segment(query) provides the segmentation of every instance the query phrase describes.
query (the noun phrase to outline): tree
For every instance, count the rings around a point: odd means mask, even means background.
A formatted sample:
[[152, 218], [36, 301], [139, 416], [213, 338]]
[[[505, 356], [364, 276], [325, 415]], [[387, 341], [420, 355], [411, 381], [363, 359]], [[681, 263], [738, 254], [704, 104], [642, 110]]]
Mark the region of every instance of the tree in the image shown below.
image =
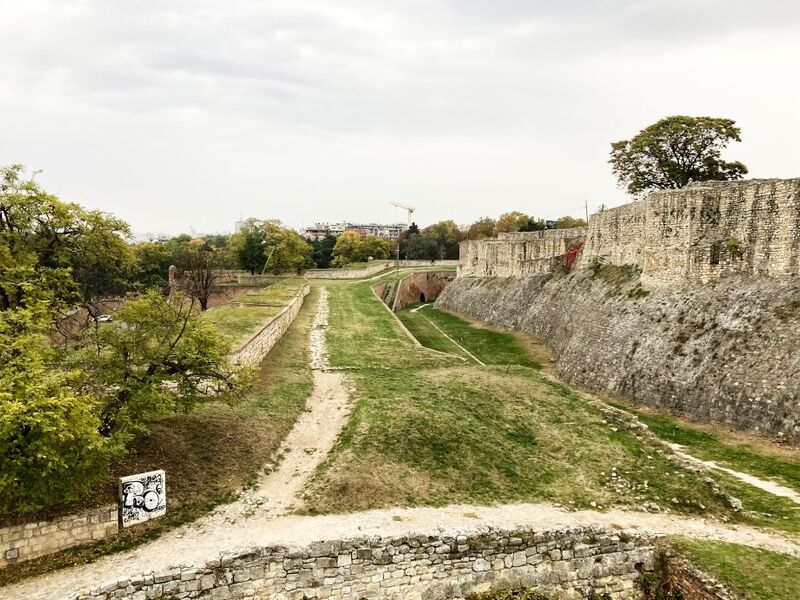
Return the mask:
[[745, 165], [740, 162], [727, 162], [720, 159], [721, 151], [732, 141], [740, 141], [740, 131], [733, 120], [722, 118], [678, 116], [671, 116], [663, 119], [641, 131], [631, 139], [612, 143], [610, 163], [614, 174], [621, 185], [632, 195], [640, 195], [654, 189], [675, 189], [684, 187], [693, 181], [721, 181], [741, 179], [748, 171]]
[[463, 233], [455, 222], [451, 220], [444, 220], [425, 228], [422, 232], [422, 235], [433, 239], [436, 245], [435, 259], [457, 259], [459, 255], [459, 243], [464, 237]]
[[133, 253], [124, 240], [129, 234], [128, 225], [115, 217], [96, 211], [88, 211], [75, 204], [63, 203], [56, 197], [43, 191], [34, 179], [23, 179], [23, 169], [19, 164], [0, 169], [0, 245], [4, 259], [0, 265], [0, 311], [25, 304], [26, 282], [36, 281], [36, 287], [46, 286], [53, 292], [52, 301], [60, 304], [89, 303], [98, 296], [121, 293], [126, 287], [135, 265]]
[[324, 237], [312, 240], [308, 242], [312, 247], [313, 251], [312, 257], [316, 268], [326, 269], [330, 267], [333, 261], [333, 249], [336, 243], [336, 237], [327, 232]]
[[28, 306], [0, 312], [0, 514], [11, 512], [26, 513], [51, 505], [76, 500], [92, 486], [106, 477], [109, 460], [119, 447], [99, 434], [100, 420], [97, 410], [97, 400], [90, 395], [79, 395], [71, 388], [77, 376], [76, 371], [53, 368], [55, 352], [46, 341], [52, 326], [52, 318], [44, 300], [30, 301]]
[[565, 229], [574, 228], [587, 227], [587, 222], [583, 219], [573, 217], [569, 216], [564, 216], [555, 221], [553, 228], [556, 229]]
[[124, 445], [134, 435], [146, 430], [146, 422], [162, 415], [187, 410], [210, 395], [216, 400], [229, 400], [237, 397], [245, 382], [240, 372], [227, 361], [230, 345], [209, 322], [197, 316], [194, 300], [185, 300], [178, 293], [168, 298], [152, 289], [129, 301], [115, 313], [115, 323], [86, 329], [73, 347], [64, 350], [62, 364], [79, 370], [81, 375], [71, 386], [79, 395], [98, 399], [99, 433]]
[[519, 211], [512, 211], [512, 212], [501, 214], [497, 221], [496, 228], [497, 233], [509, 232], [530, 231], [535, 231], [544, 228], [544, 224], [537, 221], [533, 216], [527, 215]]
[[437, 260], [440, 256], [440, 251], [438, 243], [434, 237], [418, 234], [411, 234], [406, 241], [406, 258], [413, 260]]
[[214, 285], [221, 274], [219, 270], [218, 258], [215, 249], [202, 240], [193, 240], [181, 246], [176, 254], [176, 266], [180, 272], [180, 286], [183, 291], [199, 302], [201, 312], [207, 310], [208, 301]]
[[313, 250], [297, 232], [291, 229], [283, 227], [279, 220], [268, 220], [263, 223], [266, 242], [265, 251], [267, 258], [267, 271], [274, 274], [291, 273], [299, 274], [302, 270], [313, 266], [312, 256]]
[[467, 234], [467, 239], [473, 240], [477, 240], [495, 237], [497, 236], [496, 227], [496, 223], [492, 218], [484, 217], [473, 223], [469, 228]]
[[334, 258], [333, 265], [337, 267], [342, 267], [351, 263], [368, 261], [368, 259], [383, 260], [391, 257], [392, 245], [387, 239], [374, 236], [364, 235], [354, 231], [346, 231], [338, 236], [333, 251]]
[[133, 244], [132, 249], [136, 262], [136, 269], [133, 280], [144, 288], [157, 288], [163, 291], [167, 289], [169, 267], [175, 263], [175, 257], [169, 245], [161, 241], [150, 241]]
[[266, 254], [265, 250], [266, 242], [266, 233], [263, 226], [263, 221], [250, 218], [245, 221], [240, 231], [234, 234], [232, 244], [234, 247], [239, 267], [247, 271], [252, 275], [262, 270], [266, 262]]

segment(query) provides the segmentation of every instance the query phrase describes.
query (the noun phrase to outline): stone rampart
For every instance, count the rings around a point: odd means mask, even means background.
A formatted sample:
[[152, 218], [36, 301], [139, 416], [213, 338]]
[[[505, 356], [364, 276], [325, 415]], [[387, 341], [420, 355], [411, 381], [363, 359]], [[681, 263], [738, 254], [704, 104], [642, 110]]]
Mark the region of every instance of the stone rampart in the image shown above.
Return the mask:
[[559, 268], [565, 266], [564, 257], [570, 249], [584, 240], [586, 236], [586, 229], [581, 228], [573, 229], [556, 229], [531, 232], [503, 233], [496, 239], [463, 241], [460, 246], [459, 276], [483, 277], [488, 276], [511, 277], [555, 272]]
[[41, 557], [79, 544], [92, 542], [114, 535], [118, 532], [118, 510], [116, 505], [111, 505], [67, 516], [50, 521], [42, 521], [9, 526], [0, 528], [0, 569], [8, 565]]
[[404, 278], [400, 283], [396, 294], [393, 299], [393, 310], [398, 310], [415, 303], [435, 301], [444, 289], [455, 277], [455, 272], [422, 272], [412, 274]]
[[648, 405], [754, 432], [800, 440], [800, 399], [797, 382], [800, 378], [800, 282], [797, 278], [774, 278], [733, 275], [700, 286], [692, 282], [648, 288], [634, 272], [615, 272], [612, 279], [588, 269], [565, 275], [545, 275], [510, 278], [459, 277], [445, 289], [435, 306], [495, 325], [527, 331], [546, 342], [556, 354], [558, 372], [565, 381]]
[[247, 366], [256, 366], [261, 363], [272, 348], [283, 335], [294, 320], [301, 308], [304, 300], [310, 291], [310, 284], [304, 284], [298, 293], [282, 311], [264, 326], [261, 330], [235, 351], [231, 353], [230, 358], [234, 363]]
[[591, 216], [588, 229], [548, 230], [538, 232], [502, 234], [496, 239], [461, 242], [459, 275], [473, 277], [512, 277], [553, 273], [564, 269], [567, 254], [584, 240], [578, 261], [578, 268], [586, 268], [596, 261], [617, 265], [633, 265], [640, 270], [644, 281], [652, 285], [679, 283], [689, 281], [704, 283], [732, 274], [774, 277], [790, 277], [800, 274], [800, 179], [782, 180], [751, 180], [739, 182], [706, 182], [691, 184], [684, 189], [653, 192], [645, 200], [602, 211]]
[[551, 594], [554, 600], [586, 598], [594, 591], [599, 594], [607, 592], [615, 599], [635, 599], [634, 582], [641, 568], [651, 569], [654, 550], [650, 540], [637, 534], [625, 535], [593, 527], [572, 527], [567, 529], [494, 531], [466, 536], [414, 536], [391, 539], [371, 538], [322, 542], [303, 548], [272, 547], [250, 550], [240, 555], [224, 557], [197, 568], [176, 569], [159, 573], [132, 574], [130, 578], [120, 582], [107, 584], [82, 596], [66, 596], [71, 600], [137, 599], [166, 597], [235, 599], [256, 597], [283, 600], [300, 600], [304, 598], [384, 598], [416, 600], [459, 597], [473, 591], [527, 587]]
[[707, 182], [692, 184], [683, 189], [654, 192], [644, 202], [636, 202], [592, 215], [580, 266], [587, 266], [593, 259], [601, 257], [614, 264], [631, 264], [640, 267], [644, 278], [652, 282], [674, 283], [689, 280], [707, 282], [729, 274], [743, 274], [775, 277], [792, 276], [800, 274], [800, 179], [784, 180], [753, 180], [738, 182]]

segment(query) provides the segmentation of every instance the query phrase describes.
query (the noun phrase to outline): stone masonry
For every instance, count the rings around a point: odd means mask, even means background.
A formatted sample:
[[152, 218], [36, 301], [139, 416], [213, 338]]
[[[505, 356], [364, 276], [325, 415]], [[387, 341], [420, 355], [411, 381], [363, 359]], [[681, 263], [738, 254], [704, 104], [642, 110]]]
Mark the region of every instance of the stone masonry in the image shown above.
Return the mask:
[[648, 538], [638, 535], [625, 535], [594, 527], [572, 527], [565, 529], [538, 531], [528, 530], [494, 531], [466, 536], [413, 536], [394, 539], [366, 538], [343, 541], [320, 542], [301, 549], [278, 547], [263, 548], [213, 561], [200, 568], [175, 569], [163, 572], [139, 574], [68, 598], [82, 600], [178, 598], [204, 598], [217, 599], [266, 598], [282, 600], [300, 600], [304, 598], [379, 598], [427, 600], [461, 597], [472, 591], [526, 587], [549, 593], [554, 600], [587, 598], [593, 590], [598, 593], [608, 592], [615, 600], [635, 598], [634, 582], [640, 570], [652, 568], [653, 546]]
[[270, 321], [254, 336], [231, 354], [231, 360], [241, 365], [254, 366], [260, 364], [272, 348], [287, 330], [301, 309], [304, 300], [310, 291], [310, 284], [305, 284], [291, 302], [276, 316]]
[[118, 514], [116, 504], [53, 520], [14, 525], [0, 528], [0, 568], [18, 562], [29, 560], [50, 554], [78, 544], [100, 540], [118, 533]]
[[[565, 257], [580, 230], [551, 230], [463, 244], [459, 277], [440, 295], [437, 306], [495, 325], [528, 331], [548, 343], [557, 354], [559, 374], [570, 383], [629, 398], [634, 401], [755, 432], [782, 436], [800, 441], [800, 352], [800, 207], [800, 179], [697, 183], [680, 190], [655, 192], [646, 199], [592, 215], [574, 271], [567, 273]], [[598, 262], [610, 268], [597, 270]]]

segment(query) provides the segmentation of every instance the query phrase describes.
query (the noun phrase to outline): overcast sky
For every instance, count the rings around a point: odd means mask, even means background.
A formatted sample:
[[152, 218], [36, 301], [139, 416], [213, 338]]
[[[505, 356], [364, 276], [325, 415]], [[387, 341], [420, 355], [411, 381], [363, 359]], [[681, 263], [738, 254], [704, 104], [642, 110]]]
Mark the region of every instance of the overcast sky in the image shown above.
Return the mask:
[[0, 164], [19, 163], [41, 171], [39, 180], [62, 199], [109, 211], [129, 221], [137, 232], [230, 231], [239, 215], [280, 219], [295, 228], [318, 221], [403, 221], [404, 213], [387, 205], [394, 200], [417, 206], [416, 221], [423, 225], [448, 217], [462, 223], [516, 208], [543, 218], [582, 213], [583, 203], [616, 205], [628, 200], [615, 184], [607, 162], [610, 141], [627, 138], [664, 115], [677, 114], [723, 116], [735, 119], [743, 130], [743, 142], [730, 147], [726, 156], [746, 162], [753, 177], [800, 177], [800, 3], [796, 0], [348, 0], [257, 1], [253, 0], [0, 0]]

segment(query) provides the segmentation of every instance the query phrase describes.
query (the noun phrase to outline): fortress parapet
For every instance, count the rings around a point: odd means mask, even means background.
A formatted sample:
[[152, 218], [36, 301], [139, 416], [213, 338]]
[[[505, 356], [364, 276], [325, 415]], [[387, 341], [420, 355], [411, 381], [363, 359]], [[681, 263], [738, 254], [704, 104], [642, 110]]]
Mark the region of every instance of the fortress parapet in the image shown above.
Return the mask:
[[644, 278], [654, 283], [668, 283], [690, 281], [707, 282], [728, 274], [738, 273], [757, 276], [784, 277], [800, 275], [800, 179], [735, 181], [693, 183], [684, 189], [653, 192], [645, 199], [591, 215], [588, 229], [549, 230], [529, 233], [502, 234], [497, 239], [462, 242], [459, 276], [487, 276], [510, 277], [549, 273], [572, 266], [574, 252], [580, 250], [577, 265], [582, 269], [598, 259], [610, 264], [638, 266]]

